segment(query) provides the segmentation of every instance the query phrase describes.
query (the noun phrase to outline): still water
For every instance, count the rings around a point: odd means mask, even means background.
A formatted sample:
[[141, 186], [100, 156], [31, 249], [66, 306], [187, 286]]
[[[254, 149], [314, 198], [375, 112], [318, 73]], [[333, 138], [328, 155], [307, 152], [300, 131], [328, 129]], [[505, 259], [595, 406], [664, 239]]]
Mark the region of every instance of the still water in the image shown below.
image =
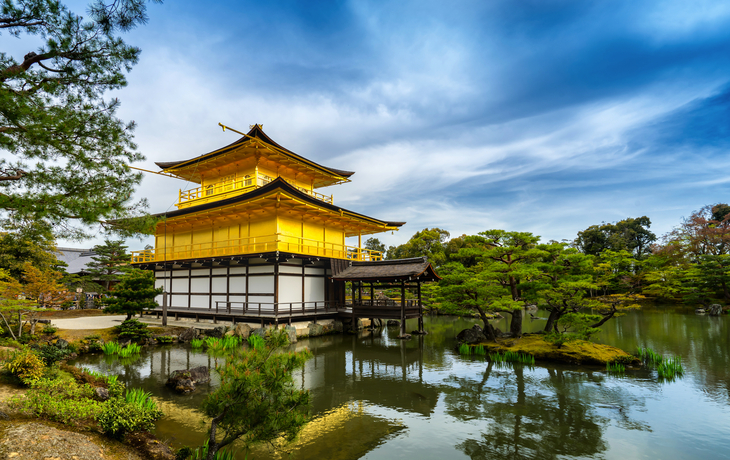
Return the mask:
[[[254, 451], [248, 458], [343, 459], [451, 459], [460, 458], [483, 459], [726, 459], [730, 458], [730, 330], [728, 317], [696, 316], [691, 310], [668, 307], [639, 310], [605, 324], [598, 340], [632, 352], [639, 346], [647, 346], [664, 355], [681, 355], [686, 373], [682, 379], [661, 384], [653, 371], [641, 369], [620, 377], [607, 375], [603, 369], [560, 365], [497, 367], [480, 358], [464, 358], [455, 353], [455, 334], [477, 322], [462, 318], [442, 317], [426, 318], [427, 336], [398, 341], [396, 328], [352, 335], [338, 335], [300, 340], [293, 348], [309, 347], [314, 356], [296, 376], [297, 385], [312, 391], [312, 418], [297, 442], [284, 452], [270, 452], [264, 448]], [[157, 425], [157, 435], [176, 447], [201, 444], [205, 437], [204, 418], [198, 409], [205, 393], [216, 386], [215, 379], [191, 395], [181, 396], [168, 391], [163, 385], [170, 371], [203, 365], [215, 366], [215, 359], [179, 346], [164, 346], [145, 351], [139, 360], [125, 364], [99, 356], [87, 356], [76, 364], [109, 374], [120, 374], [129, 387], [141, 387], [153, 393], [166, 415]], [[542, 329], [545, 320], [526, 318], [525, 331]]]

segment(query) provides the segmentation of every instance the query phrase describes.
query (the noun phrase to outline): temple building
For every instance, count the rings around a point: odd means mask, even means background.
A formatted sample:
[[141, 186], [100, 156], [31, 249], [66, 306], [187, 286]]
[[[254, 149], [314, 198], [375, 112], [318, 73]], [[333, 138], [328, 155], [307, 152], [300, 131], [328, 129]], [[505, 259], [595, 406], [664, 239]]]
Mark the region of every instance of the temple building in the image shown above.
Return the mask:
[[[190, 159], [157, 163], [162, 173], [200, 185], [190, 190], [180, 190], [176, 209], [157, 215], [165, 218], [157, 224], [154, 249], [133, 252], [132, 263], [137, 267], [154, 270], [158, 286], [165, 290], [158, 300], [171, 314], [197, 317], [230, 318], [236, 321], [286, 322], [352, 315], [363, 302], [366, 281], [372, 290], [377, 286], [420, 287], [420, 282], [439, 279], [427, 260], [384, 261], [382, 253], [362, 248], [363, 236], [399, 229], [404, 223], [371, 217], [337, 206], [332, 195], [322, 193], [325, 187], [349, 182], [354, 173], [317, 164], [277, 144], [256, 124], [246, 134], [235, 131], [243, 136], [230, 145]], [[360, 317], [387, 318], [421, 317], [420, 299], [407, 302], [404, 294], [399, 302], [383, 301], [375, 316], [359, 311]], [[357, 246], [349, 246], [345, 239], [357, 237]], [[366, 303], [376, 306], [378, 302], [366, 294]], [[357, 277], [366, 271], [369, 277]]]

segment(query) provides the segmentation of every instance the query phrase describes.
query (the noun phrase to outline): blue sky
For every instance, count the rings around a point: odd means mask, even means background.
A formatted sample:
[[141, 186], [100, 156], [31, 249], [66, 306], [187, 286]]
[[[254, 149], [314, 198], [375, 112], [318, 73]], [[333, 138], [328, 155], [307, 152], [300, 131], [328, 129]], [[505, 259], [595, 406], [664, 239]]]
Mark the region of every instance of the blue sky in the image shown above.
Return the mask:
[[[236, 136], [219, 130], [218, 121], [243, 131], [255, 122], [283, 146], [330, 167], [357, 171], [351, 183], [322, 190], [334, 194], [335, 204], [382, 219], [409, 222], [400, 232], [380, 236], [387, 244], [399, 244], [424, 227], [442, 227], [455, 236], [496, 228], [533, 232], [547, 239], [570, 239], [589, 225], [646, 215], [652, 219], [652, 230], [661, 235], [702, 205], [729, 201], [730, 87], [730, 2], [717, 1], [513, 1], [435, 2], [421, 1], [297, 2], [210, 2], [173, 1], [149, 5], [149, 24], [126, 35], [125, 40], [142, 48], [141, 62], [130, 73], [128, 87], [114, 94], [122, 100], [121, 118], [138, 122], [136, 140], [149, 161], [138, 166], [157, 170], [152, 162], [189, 158], [232, 142]], [[184, 182], [148, 174], [138, 192], [151, 200], [151, 213], [171, 209]], [[143, 247], [146, 242], [129, 241], [130, 246]]]

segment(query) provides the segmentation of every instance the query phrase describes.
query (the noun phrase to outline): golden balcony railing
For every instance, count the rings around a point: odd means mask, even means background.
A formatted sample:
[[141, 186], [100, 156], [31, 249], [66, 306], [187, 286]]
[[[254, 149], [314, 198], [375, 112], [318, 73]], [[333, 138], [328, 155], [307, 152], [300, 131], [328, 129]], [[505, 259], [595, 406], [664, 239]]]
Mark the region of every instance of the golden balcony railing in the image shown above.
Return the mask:
[[132, 251], [132, 263], [144, 263], [226, 256], [271, 252], [276, 251], [310, 256], [363, 261], [373, 261], [382, 260], [383, 253], [377, 251], [333, 243], [325, 242], [277, 233], [265, 236], [241, 238], [215, 242], [200, 243], [138, 251]]
[[[179, 191], [179, 200], [176, 206], [181, 209], [223, 199], [228, 198], [252, 191], [270, 183], [275, 178], [261, 174], [255, 174], [255, 175], [223, 181], [202, 187]], [[299, 190], [317, 199], [333, 205], [333, 199], [332, 195], [328, 196], [299, 186], [288, 180], [284, 179], [290, 184]]]

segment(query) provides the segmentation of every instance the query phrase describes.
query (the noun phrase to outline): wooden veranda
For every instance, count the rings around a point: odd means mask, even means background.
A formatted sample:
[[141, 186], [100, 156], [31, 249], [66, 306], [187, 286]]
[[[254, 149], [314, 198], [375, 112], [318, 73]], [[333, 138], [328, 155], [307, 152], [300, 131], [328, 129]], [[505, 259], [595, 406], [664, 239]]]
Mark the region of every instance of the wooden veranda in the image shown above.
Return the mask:
[[[359, 318], [382, 319], [398, 319], [400, 323], [400, 331], [399, 338], [410, 338], [406, 331], [406, 319], [418, 318], [418, 328], [415, 332], [421, 334], [425, 333], [423, 326], [423, 311], [421, 289], [421, 283], [429, 281], [435, 281], [440, 279], [426, 257], [417, 258], [362, 262], [353, 261], [344, 266], [337, 267], [333, 265], [333, 274], [332, 279], [344, 286], [346, 282], [351, 282], [351, 298], [348, 303], [344, 297], [344, 289], [338, 289], [342, 294], [341, 303], [350, 307], [353, 321]], [[400, 299], [375, 298], [375, 290], [394, 289], [400, 290]], [[415, 291], [416, 299], [406, 299], [406, 289]], [[363, 299], [363, 291], [369, 291], [369, 298]]]

